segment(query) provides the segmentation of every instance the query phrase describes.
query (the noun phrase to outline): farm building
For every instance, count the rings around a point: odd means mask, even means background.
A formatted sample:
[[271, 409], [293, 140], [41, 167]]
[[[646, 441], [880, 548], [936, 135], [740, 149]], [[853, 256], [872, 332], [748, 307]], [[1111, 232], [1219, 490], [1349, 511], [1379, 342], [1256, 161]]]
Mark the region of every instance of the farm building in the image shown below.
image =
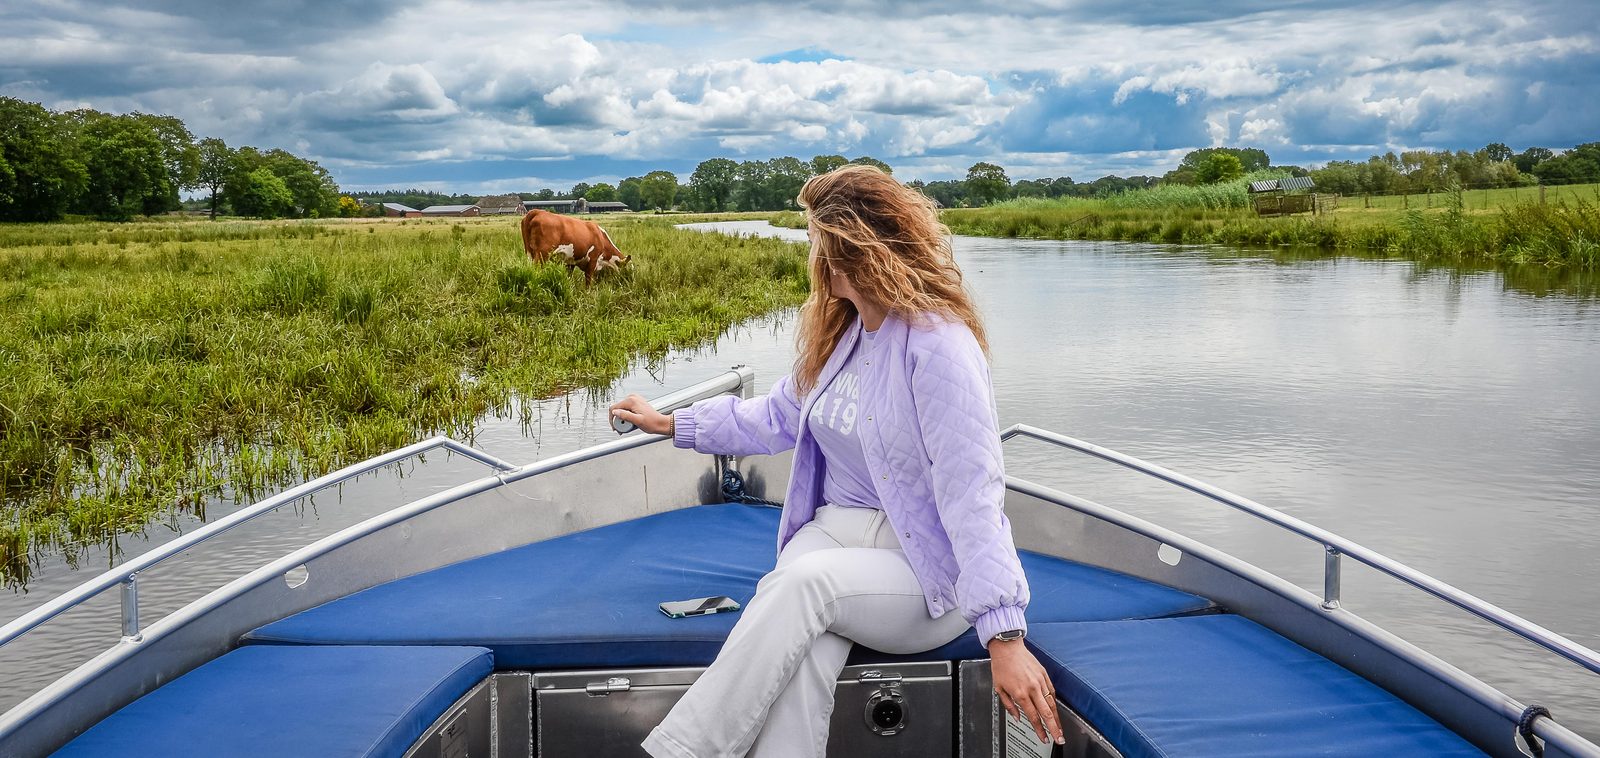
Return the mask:
[[537, 209], [560, 213], [573, 213], [575, 209], [575, 199], [563, 199], [561, 200], [523, 200], [521, 205], [524, 212]]
[[479, 206], [475, 205], [435, 205], [422, 209], [420, 213], [424, 216], [477, 216], [481, 213]]
[[482, 215], [492, 215], [519, 214], [523, 212], [520, 198], [514, 194], [495, 196], [487, 196], [479, 199], [477, 205]]
[[402, 204], [385, 202], [381, 204], [384, 217], [414, 218], [422, 216], [422, 211], [410, 207]]
[[560, 213], [589, 213], [622, 212], [630, 210], [624, 203], [612, 201], [590, 202], [578, 197], [578, 199], [550, 200], [538, 200], [522, 201], [524, 211], [539, 209]]
[[1337, 208], [1338, 194], [1322, 194], [1307, 192], [1315, 186], [1311, 177], [1289, 177], [1251, 182], [1248, 189], [1254, 207], [1259, 216], [1284, 215], [1309, 212], [1315, 214], [1321, 214]]

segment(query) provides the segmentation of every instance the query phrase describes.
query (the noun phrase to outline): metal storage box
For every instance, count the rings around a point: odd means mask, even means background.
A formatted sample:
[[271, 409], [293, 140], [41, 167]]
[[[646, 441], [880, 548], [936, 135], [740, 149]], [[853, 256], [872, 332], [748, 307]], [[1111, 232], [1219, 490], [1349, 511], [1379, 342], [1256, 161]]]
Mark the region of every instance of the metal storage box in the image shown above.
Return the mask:
[[[581, 755], [587, 758], [636, 757], [648, 755], [638, 746], [705, 669], [701, 668], [535, 672], [535, 739], [539, 756]], [[951, 756], [955, 750], [955, 685], [949, 661], [846, 666], [837, 685], [828, 749], [829, 756]]]

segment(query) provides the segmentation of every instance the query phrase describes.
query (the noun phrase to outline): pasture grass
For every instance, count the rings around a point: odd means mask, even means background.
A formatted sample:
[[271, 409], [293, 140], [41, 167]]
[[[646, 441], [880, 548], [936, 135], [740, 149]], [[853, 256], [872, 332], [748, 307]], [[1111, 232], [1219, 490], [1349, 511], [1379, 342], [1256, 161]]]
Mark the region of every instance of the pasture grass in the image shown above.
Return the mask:
[[804, 246], [775, 240], [738, 238], [672, 229], [668, 220], [641, 215], [603, 220], [619, 247], [633, 256], [630, 267], [603, 275], [592, 288], [557, 263], [535, 266], [523, 255], [515, 218], [245, 222], [156, 221], [115, 225], [80, 223], [0, 227], [0, 456], [0, 576], [9, 586], [24, 583], [42, 552], [66, 552], [136, 530], [172, 510], [197, 510], [214, 497], [244, 500], [439, 432], [470, 438], [480, 416], [529, 414], [533, 400], [576, 388], [607, 386], [635, 360], [710, 340], [737, 322], [799, 304], [808, 290]]

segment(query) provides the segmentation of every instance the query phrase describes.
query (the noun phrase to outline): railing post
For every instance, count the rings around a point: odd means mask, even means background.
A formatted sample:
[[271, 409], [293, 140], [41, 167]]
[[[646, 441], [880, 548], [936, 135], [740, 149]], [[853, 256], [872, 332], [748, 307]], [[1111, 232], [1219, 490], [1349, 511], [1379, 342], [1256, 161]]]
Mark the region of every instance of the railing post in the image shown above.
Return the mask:
[[122, 628], [122, 637], [124, 642], [137, 642], [140, 638], [137, 573], [133, 573], [122, 581], [120, 594], [121, 604]]
[[1326, 610], [1334, 610], [1340, 608], [1341, 554], [1339, 549], [1330, 545], [1324, 545], [1325, 551], [1324, 597], [1321, 607]]

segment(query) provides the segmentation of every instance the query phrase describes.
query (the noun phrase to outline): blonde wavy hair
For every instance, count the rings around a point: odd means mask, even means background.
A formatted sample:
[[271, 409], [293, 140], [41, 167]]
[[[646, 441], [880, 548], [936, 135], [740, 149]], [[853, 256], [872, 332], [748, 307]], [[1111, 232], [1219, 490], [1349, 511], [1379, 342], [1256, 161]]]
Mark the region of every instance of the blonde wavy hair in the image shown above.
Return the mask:
[[929, 312], [966, 323], [987, 355], [987, 336], [953, 256], [947, 227], [940, 221], [933, 202], [917, 190], [905, 186], [875, 166], [852, 164], [809, 179], [797, 198], [808, 217], [815, 257], [810, 266], [811, 294], [801, 309], [794, 380], [801, 395], [809, 393], [833, 350], [857, 314], [853, 303], [830, 292], [829, 279], [834, 271], [845, 276], [859, 294], [907, 321]]

